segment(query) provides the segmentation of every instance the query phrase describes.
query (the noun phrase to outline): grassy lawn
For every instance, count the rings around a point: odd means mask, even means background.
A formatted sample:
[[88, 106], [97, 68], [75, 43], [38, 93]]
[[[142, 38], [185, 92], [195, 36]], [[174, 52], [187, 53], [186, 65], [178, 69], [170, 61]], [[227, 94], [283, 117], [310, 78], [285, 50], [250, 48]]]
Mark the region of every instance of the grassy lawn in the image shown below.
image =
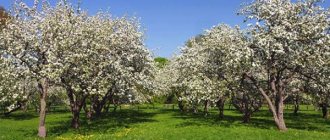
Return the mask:
[[[240, 114], [233, 110], [225, 110], [226, 117], [222, 120], [217, 120], [217, 113], [214, 108], [210, 115], [206, 117], [201, 113], [196, 115], [188, 114], [183, 114], [176, 110], [169, 108], [158, 107], [155, 109], [138, 108], [133, 109], [123, 108], [115, 113], [110, 113], [97, 120], [90, 122], [85, 119], [81, 113], [82, 118], [81, 127], [78, 131], [70, 128], [70, 112], [53, 112], [48, 114], [46, 124], [48, 131], [48, 135], [47, 139], [113, 139], [153, 139], [157, 140], [164, 139], [217, 139], [233, 139], [256, 140], [256, 139], [269, 140], [290, 139], [295, 140], [299, 139], [322, 140], [330, 140], [330, 121], [322, 119], [319, 112], [303, 110], [298, 116], [293, 115], [291, 110], [286, 110], [286, 121], [289, 131], [287, 132], [281, 132], [277, 131], [275, 126], [268, 111], [264, 107], [260, 112], [256, 113], [249, 124], [242, 124]], [[0, 116], [0, 139], [37, 139], [38, 114], [32, 112], [28, 113], [17, 112], [8, 117]]]

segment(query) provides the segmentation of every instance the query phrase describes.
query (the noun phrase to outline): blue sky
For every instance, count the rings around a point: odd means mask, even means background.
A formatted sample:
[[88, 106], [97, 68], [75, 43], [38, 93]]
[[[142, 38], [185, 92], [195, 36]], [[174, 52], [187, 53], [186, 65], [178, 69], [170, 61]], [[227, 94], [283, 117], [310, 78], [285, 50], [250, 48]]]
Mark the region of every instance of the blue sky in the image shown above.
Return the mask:
[[[88, 11], [90, 14], [94, 14], [100, 10], [105, 10], [109, 9], [114, 16], [123, 16], [123, 15], [140, 17], [139, 18], [146, 35], [146, 44], [149, 49], [154, 52], [156, 56], [171, 57], [175, 51], [176, 53], [179, 47], [183, 45], [186, 40], [198, 34], [203, 32], [203, 30], [211, 28], [214, 25], [225, 23], [233, 26], [236, 25], [244, 26], [243, 17], [236, 14], [240, 8], [242, 3], [250, 2], [252, 0], [81, 0], [83, 9]], [[14, 0], [2, 0], [0, 4], [1, 5], [8, 9]], [[330, 0], [325, 0], [324, 6], [329, 8]], [[22, 0], [29, 4], [33, 3], [33, 0]]]

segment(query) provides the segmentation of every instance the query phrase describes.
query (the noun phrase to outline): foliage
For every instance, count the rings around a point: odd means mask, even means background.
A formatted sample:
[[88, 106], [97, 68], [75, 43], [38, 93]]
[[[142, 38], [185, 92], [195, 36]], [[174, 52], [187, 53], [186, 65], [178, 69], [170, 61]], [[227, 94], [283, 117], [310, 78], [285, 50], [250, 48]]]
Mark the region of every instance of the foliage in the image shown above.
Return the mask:
[[[88, 15], [87, 12], [73, 6], [65, 0], [61, 0], [54, 6], [50, 5], [47, 1], [40, 2], [37, 0], [31, 8], [24, 3], [17, 0], [10, 14], [14, 17], [8, 21], [7, 24], [0, 33], [1, 63], [4, 66], [1, 72], [1, 79], [9, 82], [1, 85], [10, 89], [0, 93], [4, 95], [1, 100], [8, 100], [13, 93], [16, 97], [24, 97], [23, 93], [14, 93], [15, 87], [20, 87], [19, 77], [30, 78], [29, 82], [36, 82], [35, 87], [39, 89], [40, 93], [40, 121], [39, 134], [42, 138], [46, 136], [45, 124], [46, 108], [47, 104], [56, 104], [57, 101], [52, 100], [54, 96], [47, 94], [54, 87], [61, 87], [65, 89], [67, 94], [73, 116], [72, 126], [78, 128], [79, 112], [85, 104], [86, 97], [93, 97], [92, 103], [94, 111], [98, 113], [101, 111], [108, 98], [115, 98], [120, 103], [138, 103], [150, 100], [153, 93], [154, 86], [153, 82], [154, 64], [149, 51], [144, 47], [143, 32], [141, 32], [139, 22], [134, 18], [112, 18], [110, 14], [101, 12], [93, 16]], [[18, 86], [12, 86], [11, 83], [17, 84]], [[47, 97], [52, 97], [47, 101]], [[101, 98], [101, 102], [97, 99]]]
[[160, 68], [164, 68], [169, 62], [170, 61], [166, 58], [162, 57], [157, 57], [155, 58], [154, 59], [155, 63], [156, 61], [156, 66]]

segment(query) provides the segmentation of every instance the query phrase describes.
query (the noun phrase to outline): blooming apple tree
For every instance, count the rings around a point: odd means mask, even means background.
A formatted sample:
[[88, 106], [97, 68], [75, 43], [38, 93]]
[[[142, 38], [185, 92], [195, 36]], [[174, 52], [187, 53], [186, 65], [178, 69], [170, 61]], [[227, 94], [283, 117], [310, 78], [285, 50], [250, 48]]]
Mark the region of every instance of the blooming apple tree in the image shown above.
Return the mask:
[[[329, 18], [330, 10], [326, 10], [318, 5], [319, 0], [311, 0], [292, 2], [289, 0], [257, 0], [242, 9], [242, 13], [247, 16], [247, 18], [256, 20], [257, 22], [252, 28], [250, 32], [251, 39], [251, 43], [250, 47], [254, 53], [253, 61], [255, 70], [251, 70], [245, 73], [244, 77], [252, 82], [266, 100], [273, 115], [274, 120], [277, 126], [281, 130], [287, 130], [284, 120], [283, 114], [284, 106], [284, 101], [290, 92], [287, 92], [287, 85], [290, 85], [296, 75], [307, 75], [303, 73], [312, 62], [321, 65], [327, 62], [320, 56], [329, 55], [329, 29], [330, 22]], [[265, 86], [261, 86], [261, 81], [267, 81]]]
[[5, 28], [1, 32], [0, 46], [3, 51], [1, 55], [7, 58], [6, 61], [10, 65], [15, 65], [11, 67], [16, 67], [13, 73], [19, 75], [23, 70], [23, 74], [28, 75], [33, 79], [38, 82], [38, 86], [40, 93], [40, 111], [39, 136], [44, 137], [46, 136], [45, 120], [46, 116], [46, 99], [50, 82], [53, 76], [53, 71], [51, 68], [54, 58], [52, 54], [53, 49], [55, 48], [54, 43], [54, 38], [57, 33], [50, 29], [48, 23], [47, 18], [52, 16], [46, 7], [43, 7], [43, 12], [38, 12], [37, 8], [38, 2], [37, 0], [33, 7], [28, 7], [25, 3], [21, 2], [16, 2], [13, 9], [11, 12], [12, 17], [6, 24]]
[[[196, 111], [198, 105], [203, 101], [205, 109], [206, 113], [208, 104], [217, 104], [220, 112], [220, 117], [223, 117], [223, 108], [226, 97], [234, 91], [241, 76], [235, 76], [240, 72], [235, 70], [243, 70], [243, 66], [245, 66], [247, 62], [251, 52], [243, 49], [249, 49], [244, 47], [246, 40], [239, 28], [232, 28], [227, 25], [222, 24], [212, 28], [201, 35], [188, 41], [187, 45], [182, 50], [182, 54], [175, 59], [176, 68], [180, 76], [176, 78], [176, 83], [179, 83], [183, 90], [181, 100], [185, 100]], [[240, 55], [247, 56], [246, 59]]]
[[[68, 96], [73, 117], [72, 124], [73, 128], [78, 128], [79, 113], [87, 97], [102, 97], [101, 104], [95, 100], [91, 104], [104, 105], [103, 100], [115, 96], [127, 102], [140, 102], [145, 101], [151, 98], [153, 86], [153, 72], [154, 68], [149, 51], [144, 46], [143, 41], [143, 34], [140, 30], [139, 23], [133, 18], [112, 18], [108, 13], [99, 13], [94, 16], [89, 16], [86, 12], [72, 6], [67, 1], [63, 0], [58, 2], [54, 7], [45, 2], [40, 3], [36, 1], [33, 7], [29, 7], [23, 2], [16, 3], [12, 11], [13, 18], [8, 23], [1, 33], [0, 42], [2, 57], [8, 65], [16, 66], [13, 70], [15, 74], [22, 74], [27, 75], [38, 82], [41, 97], [39, 137], [46, 137], [45, 119], [46, 113], [46, 98], [50, 84], [64, 87]], [[98, 111], [102, 107], [97, 107], [93, 109]]]

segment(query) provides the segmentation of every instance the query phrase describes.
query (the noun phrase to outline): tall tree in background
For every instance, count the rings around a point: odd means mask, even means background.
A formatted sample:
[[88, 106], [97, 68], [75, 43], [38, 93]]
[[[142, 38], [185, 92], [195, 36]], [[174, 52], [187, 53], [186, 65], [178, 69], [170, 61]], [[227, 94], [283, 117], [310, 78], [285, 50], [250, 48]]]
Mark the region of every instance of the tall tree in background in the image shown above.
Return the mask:
[[169, 62], [170, 61], [166, 58], [162, 57], [157, 57], [155, 58], [154, 59], [155, 63], [156, 61], [156, 66], [162, 68], [164, 68]]

